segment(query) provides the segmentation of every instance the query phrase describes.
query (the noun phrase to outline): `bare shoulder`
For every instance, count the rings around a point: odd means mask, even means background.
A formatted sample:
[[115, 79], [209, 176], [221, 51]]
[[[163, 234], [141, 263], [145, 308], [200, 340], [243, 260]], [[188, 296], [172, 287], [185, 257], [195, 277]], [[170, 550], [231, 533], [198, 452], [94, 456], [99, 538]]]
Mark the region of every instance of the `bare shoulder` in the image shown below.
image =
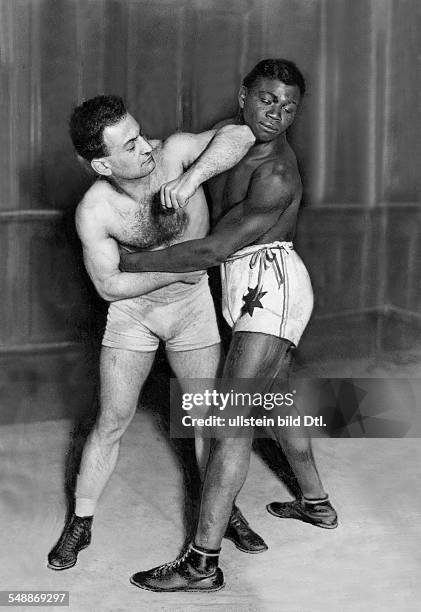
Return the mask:
[[197, 159], [215, 134], [215, 130], [212, 130], [196, 134], [185, 132], [177, 132], [168, 137], [163, 143], [162, 148], [162, 157], [166, 160], [171, 160], [172, 163], [177, 162], [181, 164], [181, 169], [187, 167]]
[[175, 132], [166, 139], [161, 143], [161, 147], [164, 152], [170, 149], [175, 149], [179, 147], [187, 146], [189, 142], [194, 136], [194, 134], [186, 132]]
[[88, 190], [76, 208], [75, 218], [76, 226], [79, 236], [82, 240], [88, 234], [105, 232], [108, 225], [109, 219], [112, 209], [110, 205], [110, 201], [112, 197], [112, 187], [105, 181], [97, 181]]
[[248, 198], [253, 202], [252, 209], [271, 211], [280, 207], [284, 208], [288, 206], [293, 202], [300, 199], [301, 195], [301, 184], [298, 172], [294, 165], [289, 163], [289, 160], [285, 161], [277, 159], [271, 159], [263, 162], [256, 168], [253, 174], [248, 194]]
[[287, 160], [276, 158], [265, 161], [257, 167], [253, 174], [253, 179], [259, 181], [264, 181], [266, 185], [282, 185], [284, 191], [289, 189], [296, 190], [297, 186], [301, 184], [296, 161], [294, 164], [294, 160]]
[[195, 135], [185, 132], [176, 132], [163, 141], [155, 152], [164, 160], [173, 162], [178, 160], [181, 163], [188, 155], [193, 143], [192, 139]]

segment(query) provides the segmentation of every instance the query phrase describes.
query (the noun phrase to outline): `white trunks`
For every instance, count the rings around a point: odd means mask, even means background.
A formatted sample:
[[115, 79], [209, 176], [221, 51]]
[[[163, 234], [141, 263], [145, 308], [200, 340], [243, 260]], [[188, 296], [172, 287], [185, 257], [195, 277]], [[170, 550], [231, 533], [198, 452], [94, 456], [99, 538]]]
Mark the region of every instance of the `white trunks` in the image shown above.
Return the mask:
[[234, 331], [260, 332], [280, 337], [288, 340], [297, 346], [303, 332], [309, 321], [313, 306], [313, 293], [310, 279], [304, 263], [295, 251], [291, 242], [275, 242], [270, 244], [259, 244], [243, 248], [231, 256], [221, 267], [222, 289], [222, 304], [224, 317]]
[[157, 349], [160, 340], [164, 341], [168, 351], [184, 351], [204, 348], [219, 343], [220, 339], [213, 302], [209, 289], [207, 273], [203, 277], [197, 284], [174, 283], [143, 296], [113, 302], [109, 305], [106, 328], [102, 342], [104, 346], [128, 350], [149, 352]]

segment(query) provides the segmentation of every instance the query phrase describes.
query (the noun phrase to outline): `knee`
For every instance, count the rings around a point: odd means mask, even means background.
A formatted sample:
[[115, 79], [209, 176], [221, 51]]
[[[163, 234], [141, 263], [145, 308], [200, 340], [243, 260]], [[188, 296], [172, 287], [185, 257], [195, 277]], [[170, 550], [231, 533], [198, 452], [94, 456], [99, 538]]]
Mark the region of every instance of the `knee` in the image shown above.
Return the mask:
[[129, 415], [125, 416], [121, 415], [113, 415], [106, 418], [100, 418], [97, 423], [94, 429], [95, 434], [98, 436], [103, 444], [111, 445], [119, 441], [129, 425], [131, 418]]
[[307, 461], [312, 455], [312, 451], [311, 442], [309, 437], [301, 437], [297, 435], [290, 436], [283, 439], [282, 445], [287, 453], [293, 455], [296, 460], [301, 461]]
[[214, 460], [219, 462], [223, 468], [225, 474], [239, 472], [243, 467], [247, 469], [250, 457], [252, 440], [248, 438], [228, 438], [215, 441], [212, 453]]

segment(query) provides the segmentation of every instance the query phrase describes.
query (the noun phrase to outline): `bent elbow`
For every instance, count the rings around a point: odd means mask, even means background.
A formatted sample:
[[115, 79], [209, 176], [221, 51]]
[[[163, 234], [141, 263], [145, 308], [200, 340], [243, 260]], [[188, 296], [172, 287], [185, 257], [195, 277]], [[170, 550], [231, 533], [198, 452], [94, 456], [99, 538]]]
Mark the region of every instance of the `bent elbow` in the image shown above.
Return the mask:
[[97, 292], [102, 299], [107, 302], [111, 302], [115, 300], [116, 299], [115, 296], [112, 295], [112, 293], [107, 291], [102, 288], [98, 288], [97, 286]]
[[96, 282], [95, 285], [96, 290], [99, 295], [104, 301], [109, 302], [116, 301], [119, 297], [113, 289], [110, 283], [106, 281], [102, 282]]
[[220, 245], [216, 244], [214, 245], [210, 245], [205, 248], [203, 252], [204, 267], [208, 268], [211, 267], [218, 266], [223, 263], [229, 255], [226, 251], [226, 249]]
[[245, 125], [234, 125], [230, 124], [221, 128], [221, 132], [231, 133], [241, 139], [241, 142], [250, 147], [256, 142], [256, 138], [249, 126]]
[[244, 133], [244, 136], [245, 140], [249, 146], [251, 146], [256, 142], [256, 138], [253, 132], [249, 126], [247, 125], [246, 125], [241, 126], [241, 127]]

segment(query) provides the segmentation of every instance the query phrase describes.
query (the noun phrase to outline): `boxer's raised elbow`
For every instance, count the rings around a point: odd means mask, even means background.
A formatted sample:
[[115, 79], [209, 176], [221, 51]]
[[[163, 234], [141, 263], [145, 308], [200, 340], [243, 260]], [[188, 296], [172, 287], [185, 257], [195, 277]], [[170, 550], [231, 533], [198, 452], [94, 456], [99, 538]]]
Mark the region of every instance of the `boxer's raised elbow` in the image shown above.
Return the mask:
[[244, 145], [251, 147], [255, 143], [256, 139], [252, 131], [249, 126], [245, 125], [235, 125], [229, 124], [219, 129], [221, 133], [231, 134], [238, 137]]
[[250, 127], [246, 125], [241, 125], [243, 126], [239, 126], [244, 134], [244, 138], [246, 143], [251, 146], [256, 142], [256, 138]]

